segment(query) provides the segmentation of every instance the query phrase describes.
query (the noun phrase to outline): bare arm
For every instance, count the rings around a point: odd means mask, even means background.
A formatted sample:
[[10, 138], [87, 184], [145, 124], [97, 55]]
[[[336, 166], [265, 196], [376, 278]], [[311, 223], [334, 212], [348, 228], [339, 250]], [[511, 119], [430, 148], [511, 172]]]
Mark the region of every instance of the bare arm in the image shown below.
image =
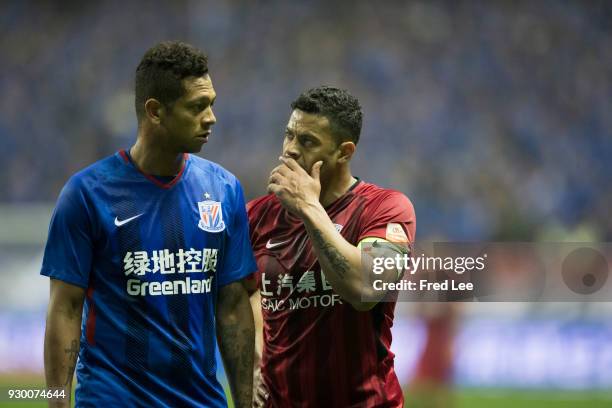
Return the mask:
[[[313, 247], [326, 278], [337, 293], [357, 310], [363, 311], [368, 310], [375, 306], [378, 301], [383, 298], [386, 292], [375, 290], [364, 277], [372, 272], [371, 257], [394, 257], [398, 252], [392, 251], [387, 245], [372, 249], [371, 255], [366, 260], [370, 262], [362, 262], [362, 255], [361, 250], [344, 239], [336, 229], [322, 206], [318, 202], [313, 205], [305, 208], [302, 217]], [[386, 282], [393, 282], [397, 280], [398, 274], [397, 269], [388, 269], [376, 278]], [[363, 301], [367, 299], [372, 301]]]
[[253, 313], [255, 334], [255, 342], [254, 365], [255, 369], [258, 368], [261, 360], [263, 347], [263, 318], [261, 310], [261, 295], [258, 289], [251, 294], [250, 298], [250, 302]]
[[239, 408], [251, 407], [252, 403], [253, 371], [254, 339], [254, 330], [253, 315], [247, 292], [241, 282], [234, 282], [220, 288], [219, 292], [216, 315], [217, 319], [216, 325], [218, 343], [223, 359], [235, 406]]
[[305, 211], [303, 218], [305, 226], [322, 269], [325, 273], [326, 278], [337, 293], [358, 310], [367, 310], [374, 305], [361, 302], [363, 289], [362, 280], [361, 253], [359, 249], [346, 241], [337, 231], [322, 206], [318, 203]]
[[48, 388], [60, 388], [65, 390], [67, 398], [49, 402], [49, 407], [69, 407], [73, 376], [76, 365], [80, 344], [82, 312], [85, 290], [77, 286], [69, 284], [59, 280], [50, 279], [50, 297], [47, 314], [44, 347], [44, 359], [46, 383]]

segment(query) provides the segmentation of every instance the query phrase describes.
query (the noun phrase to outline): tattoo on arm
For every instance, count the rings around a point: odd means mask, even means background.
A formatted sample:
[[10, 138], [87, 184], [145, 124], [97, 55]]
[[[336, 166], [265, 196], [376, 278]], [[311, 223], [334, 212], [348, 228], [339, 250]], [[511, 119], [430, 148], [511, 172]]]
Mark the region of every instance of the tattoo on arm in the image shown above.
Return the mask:
[[320, 249], [331, 265], [336, 273], [343, 279], [348, 271], [350, 270], [350, 266], [347, 258], [342, 255], [334, 246], [326, 242], [320, 230], [316, 229], [312, 230], [312, 235], [313, 240]]
[[247, 294], [240, 282], [235, 282], [221, 289], [218, 302], [217, 317], [217, 338], [230, 386], [234, 399], [234, 403], [237, 408], [250, 408], [252, 404], [252, 393], [254, 346], [254, 335], [253, 316]]
[[252, 378], [253, 362], [252, 364], [253, 344], [248, 340], [253, 338], [253, 332], [247, 329], [240, 331], [240, 324], [221, 324], [219, 334], [221, 346], [228, 375], [232, 377], [232, 387], [235, 393], [234, 398], [236, 398], [235, 405], [239, 407], [247, 406], [251, 404], [250, 398], [243, 394], [238, 389], [234, 388], [246, 378]]
[[251, 334], [249, 330], [242, 330], [242, 334], [240, 331], [240, 325], [236, 324], [232, 324], [230, 325], [225, 325], [222, 329], [221, 335], [223, 339], [224, 348], [231, 356], [235, 356], [237, 358], [237, 363], [235, 366], [236, 372], [241, 378], [251, 374], [252, 368], [249, 364], [246, 364], [247, 360], [245, 359], [238, 359], [241, 356], [250, 356], [252, 345], [247, 341]]
[[64, 385], [66, 386], [69, 385], [72, 379], [76, 365], [79, 348], [78, 350], [78, 343], [76, 339], [73, 339], [71, 343], [70, 348], [65, 348], [64, 351], [68, 358], [68, 371], [66, 380]]

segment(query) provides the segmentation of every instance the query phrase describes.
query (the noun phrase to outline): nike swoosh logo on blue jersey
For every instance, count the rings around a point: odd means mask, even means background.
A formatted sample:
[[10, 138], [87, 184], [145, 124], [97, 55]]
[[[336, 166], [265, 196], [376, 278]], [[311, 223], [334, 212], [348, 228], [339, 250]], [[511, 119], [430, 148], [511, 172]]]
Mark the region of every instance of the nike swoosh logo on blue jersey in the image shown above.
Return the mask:
[[114, 222], [117, 227], [119, 227], [126, 224], [135, 219], [143, 215], [145, 213], [142, 213], [135, 216], [120, 221], [117, 216], [114, 221]]
[[266, 248], [268, 249], [272, 249], [273, 248], [291, 241], [292, 240], [288, 240], [279, 242], [272, 243], [271, 239], [270, 241], [269, 239], [266, 244]]

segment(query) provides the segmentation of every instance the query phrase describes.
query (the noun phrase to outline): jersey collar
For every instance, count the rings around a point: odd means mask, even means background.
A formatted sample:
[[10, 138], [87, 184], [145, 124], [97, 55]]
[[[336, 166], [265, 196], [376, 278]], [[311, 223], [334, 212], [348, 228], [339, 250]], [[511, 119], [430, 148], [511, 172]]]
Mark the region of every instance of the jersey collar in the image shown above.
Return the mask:
[[361, 183], [361, 179], [355, 176], [356, 180], [343, 195], [339, 197], [334, 201], [327, 206], [325, 208], [326, 211], [330, 210], [346, 199], [346, 197], [350, 196], [354, 191]]
[[127, 165], [133, 168], [154, 184], [159, 187], [163, 189], [169, 189], [179, 182], [186, 168], [189, 159], [189, 155], [185, 152], [183, 155], [184, 160], [181, 168], [177, 175], [170, 181], [166, 183], [163, 182], [153, 176], [142, 171], [135, 165], [125, 150], [126, 149], [122, 149], [117, 152], [123, 162]]

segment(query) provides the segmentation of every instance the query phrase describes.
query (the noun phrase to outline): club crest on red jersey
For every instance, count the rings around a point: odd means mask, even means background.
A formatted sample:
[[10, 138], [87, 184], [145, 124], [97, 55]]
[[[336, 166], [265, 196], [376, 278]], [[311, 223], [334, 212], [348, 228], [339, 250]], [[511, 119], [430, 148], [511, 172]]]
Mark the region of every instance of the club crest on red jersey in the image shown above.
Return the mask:
[[199, 228], [205, 231], [214, 233], [223, 231], [225, 228], [225, 224], [223, 220], [221, 203], [216, 201], [206, 200], [207, 201], [198, 202], [198, 206], [200, 217], [198, 225]]

